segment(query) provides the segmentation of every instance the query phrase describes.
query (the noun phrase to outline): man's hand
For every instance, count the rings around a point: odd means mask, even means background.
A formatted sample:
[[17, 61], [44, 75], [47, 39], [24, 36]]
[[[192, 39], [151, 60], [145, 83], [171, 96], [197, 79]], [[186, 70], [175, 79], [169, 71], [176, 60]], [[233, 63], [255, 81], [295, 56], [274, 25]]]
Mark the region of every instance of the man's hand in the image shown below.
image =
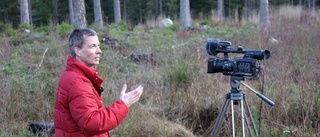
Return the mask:
[[143, 92], [143, 87], [141, 85], [139, 86], [135, 89], [127, 93], [126, 94], [127, 86], [128, 85], [124, 84], [120, 95], [120, 99], [129, 107], [133, 104], [138, 101], [140, 97]]

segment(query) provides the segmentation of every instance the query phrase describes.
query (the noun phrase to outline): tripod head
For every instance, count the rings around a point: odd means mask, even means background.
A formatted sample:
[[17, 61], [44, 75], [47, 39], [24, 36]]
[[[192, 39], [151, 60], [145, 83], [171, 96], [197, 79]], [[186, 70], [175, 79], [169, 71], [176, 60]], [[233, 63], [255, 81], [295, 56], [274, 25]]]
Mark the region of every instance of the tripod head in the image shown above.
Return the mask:
[[231, 76], [230, 82], [231, 90], [232, 93], [239, 93], [241, 91], [240, 88], [240, 81], [244, 80], [244, 77], [242, 76]]
[[[236, 93], [240, 93], [243, 91], [240, 88], [240, 84], [244, 85], [246, 87], [251, 91], [255, 93], [256, 95], [269, 104], [269, 105], [274, 106], [275, 103], [263, 95], [256, 91], [252, 88], [243, 82], [241, 81], [244, 81], [244, 77], [242, 76], [231, 76], [230, 84], [231, 86], [231, 91], [230, 89], [231, 94]], [[240, 98], [239, 100], [241, 100]]]

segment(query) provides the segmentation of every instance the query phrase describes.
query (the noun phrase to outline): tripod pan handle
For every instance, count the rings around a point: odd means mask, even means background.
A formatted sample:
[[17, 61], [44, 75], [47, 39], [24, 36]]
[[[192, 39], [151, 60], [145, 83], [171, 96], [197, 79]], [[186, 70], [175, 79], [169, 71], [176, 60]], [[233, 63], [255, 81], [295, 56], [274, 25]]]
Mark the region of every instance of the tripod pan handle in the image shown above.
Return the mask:
[[275, 103], [263, 95], [259, 93], [256, 93], [257, 97], [258, 96], [263, 100], [269, 104], [269, 105], [274, 106]]

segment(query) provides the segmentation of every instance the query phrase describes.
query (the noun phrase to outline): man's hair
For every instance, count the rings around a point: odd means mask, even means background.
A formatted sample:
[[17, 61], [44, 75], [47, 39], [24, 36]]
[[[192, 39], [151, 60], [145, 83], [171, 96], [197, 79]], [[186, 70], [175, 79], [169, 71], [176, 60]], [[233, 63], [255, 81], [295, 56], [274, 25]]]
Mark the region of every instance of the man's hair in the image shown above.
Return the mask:
[[75, 50], [74, 52], [74, 47], [77, 47], [82, 48], [84, 40], [84, 38], [88, 37], [89, 36], [97, 36], [97, 34], [94, 30], [87, 28], [83, 28], [79, 29], [74, 29], [69, 35], [69, 44], [70, 52], [72, 57], [76, 57]]

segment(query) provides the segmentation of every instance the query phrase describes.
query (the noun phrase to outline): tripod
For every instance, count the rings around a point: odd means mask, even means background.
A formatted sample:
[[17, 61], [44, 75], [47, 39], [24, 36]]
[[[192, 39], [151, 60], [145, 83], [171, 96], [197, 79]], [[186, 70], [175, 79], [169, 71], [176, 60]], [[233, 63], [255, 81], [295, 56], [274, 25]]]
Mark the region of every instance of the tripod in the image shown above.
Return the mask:
[[248, 105], [248, 103], [243, 92], [239, 87], [240, 87], [240, 83], [247, 87], [249, 89], [270, 105], [273, 106], [275, 102], [273, 102], [247, 85], [241, 81], [245, 79], [241, 76], [231, 76], [231, 82], [230, 80], [231, 90], [226, 95], [224, 104], [219, 114], [216, 122], [214, 128], [211, 133], [211, 137], [216, 137], [217, 135], [227, 108], [231, 101], [232, 124], [232, 127], [233, 137], [235, 137], [235, 132], [234, 113], [234, 105], [236, 105], [240, 104], [241, 110], [241, 114], [242, 132], [242, 136], [245, 137], [245, 121], [248, 128], [251, 137], [253, 136], [250, 126], [245, 113], [244, 114], [244, 109], [243, 102], [245, 102], [246, 107], [249, 114], [250, 119], [255, 135], [255, 137], [259, 136], [252, 116], [251, 111]]

